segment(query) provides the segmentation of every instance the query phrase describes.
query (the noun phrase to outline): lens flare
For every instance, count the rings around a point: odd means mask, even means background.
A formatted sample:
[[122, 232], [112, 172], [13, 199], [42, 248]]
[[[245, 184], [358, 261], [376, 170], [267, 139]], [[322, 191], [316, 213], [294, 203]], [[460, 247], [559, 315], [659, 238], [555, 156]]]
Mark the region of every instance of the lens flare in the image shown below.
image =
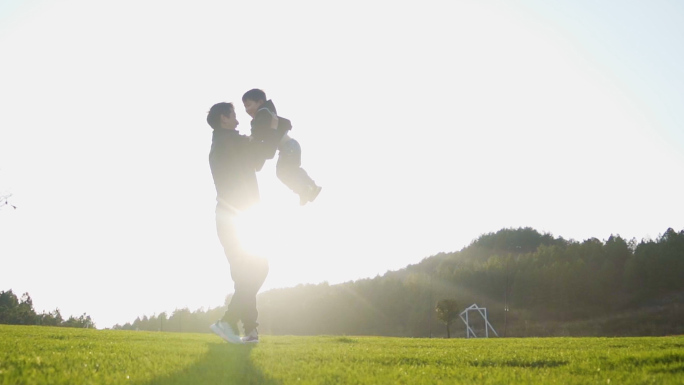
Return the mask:
[[252, 208], [241, 213], [237, 216], [235, 221], [237, 234], [242, 246], [247, 252], [270, 259], [283, 257], [290, 248], [289, 246], [294, 239], [298, 226], [297, 220], [298, 216], [290, 213], [288, 209], [261, 205], [257, 205]]

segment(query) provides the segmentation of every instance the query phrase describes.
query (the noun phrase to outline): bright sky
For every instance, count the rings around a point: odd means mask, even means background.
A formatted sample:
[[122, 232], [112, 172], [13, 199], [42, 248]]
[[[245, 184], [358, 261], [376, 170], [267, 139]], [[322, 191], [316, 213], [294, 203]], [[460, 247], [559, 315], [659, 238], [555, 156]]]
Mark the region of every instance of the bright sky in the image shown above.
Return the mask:
[[303, 146], [303, 166], [324, 190], [315, 203], [300, 208], [297, 197], [277, 180], [272, 160], [259, 175], [264, 215], [259, 251], [271, 259], [271, 272], [263, 290], [326, 281], [332, 284], [386, 273], [440, 252], [458, 251], [483, 233], [526, 226], [578, 241], [593, 237], [655, 238], [669, 227], [684, 230], [683, 177], [684, 157], [684, 3], [676, 0], [546, 1], [281, 1], [52, 1], [1, 0], [0, 5], [0, 188], [18, 208], [0, 207], [0, 290], [31, 293], [37, 312], [59, 308], [64, 316], [90, 314], [100, 328], [187, 306], [192, 309], [220, 306], [233, 285], [214, 229], [215, 192], [207, 160], [212, 134], [205, 120], [209, 107], [220, 100], [236, 102], [241, 133], [249, 133], [249, 119], [241, 104], [241, 95], [250, 88], [263, 88], [281, 113], [293, 122], [292, 136]]

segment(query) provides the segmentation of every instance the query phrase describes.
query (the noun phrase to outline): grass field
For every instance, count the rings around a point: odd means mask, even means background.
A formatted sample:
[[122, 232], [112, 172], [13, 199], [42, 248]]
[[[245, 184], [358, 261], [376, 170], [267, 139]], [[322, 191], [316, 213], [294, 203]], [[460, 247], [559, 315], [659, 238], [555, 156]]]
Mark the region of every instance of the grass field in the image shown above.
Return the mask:
[[227, 344], [213, 334], [181, 334], [0, 325], [0, 384], [247, 384], [573, 384], [684, 384], [684, 337], [631, 338], [459, 339], [428, 339], [322, 336], [317, 337], [263, 336], [260, 344], [255, 346], [236, 346]]

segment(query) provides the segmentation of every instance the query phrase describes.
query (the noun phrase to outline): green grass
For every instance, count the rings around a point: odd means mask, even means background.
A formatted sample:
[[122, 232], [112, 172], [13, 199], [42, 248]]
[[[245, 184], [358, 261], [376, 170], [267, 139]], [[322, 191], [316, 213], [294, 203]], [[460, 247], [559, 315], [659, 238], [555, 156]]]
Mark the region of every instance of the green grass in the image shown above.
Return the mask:
[[0, 325], [0, 384], [135, 384], [139, 385], [166, 384], [500, 384], [684, 384], [684, 337], [616, 338], [472, 339], [428, 339], [322, 336], [318, 337], [264, 336], [258, 346], [236, 346], [227, 344], [212, 334], [184, 334], [12, 326]]

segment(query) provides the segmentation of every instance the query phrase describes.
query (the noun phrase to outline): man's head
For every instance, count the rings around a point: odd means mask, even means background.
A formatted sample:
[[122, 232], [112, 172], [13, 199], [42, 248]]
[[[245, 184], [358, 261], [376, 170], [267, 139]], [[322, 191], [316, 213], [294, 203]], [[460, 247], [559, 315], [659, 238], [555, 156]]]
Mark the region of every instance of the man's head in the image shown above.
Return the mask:
[[236, 118], [234, 107], [231, 103], [221, 102], [223, 103], [218, 103], [212, 106], [207, 115], [207, 122], [214, 130], [219, 129], [235, 130], [239, 123]]
[[253, 118], [258, 110], [266, 101], [266, 96], [265, 92], [259, 89], [253, 89], [248, 91], [243, 95], [242, 100], [245, 107], [246, 112]]

